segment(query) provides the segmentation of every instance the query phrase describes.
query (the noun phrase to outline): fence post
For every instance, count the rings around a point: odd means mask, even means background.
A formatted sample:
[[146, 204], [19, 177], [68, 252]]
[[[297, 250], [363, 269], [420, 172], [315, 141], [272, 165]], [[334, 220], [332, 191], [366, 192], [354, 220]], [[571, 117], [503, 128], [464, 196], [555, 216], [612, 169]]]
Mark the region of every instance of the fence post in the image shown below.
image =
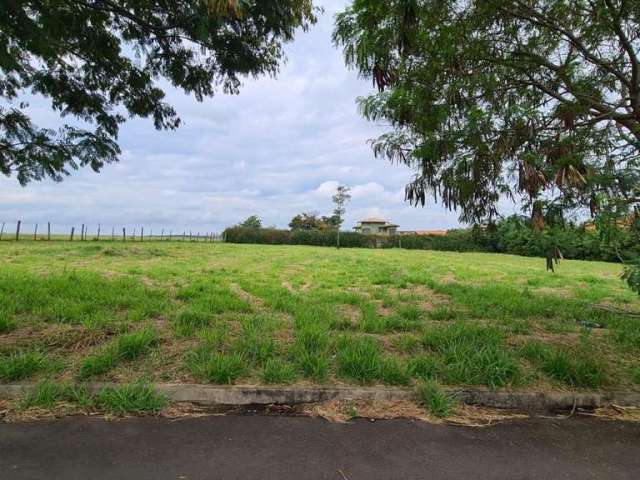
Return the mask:
[[2, 240], [3, 232], [4, 232], [5, 222], [2, 222], [2, 225], [0, 229], [0, 240]]
[[170, 230], [169, 237], [169, 241], [172, 241], [172, 230]]
[[74, 237], [74, 235], [75, 227], [72, 227], [71, 230], [70, 237], [70, 241], [73, 241]]
[[136, 229], [134, 226], [132, 237], [132, 241], [135, 241], [136, 235]]
[[123, 227], [123, 237], [122, 235], [123, 242], [126, 241], [126, 229], [127, 228]]
[[81, 226], [81, 236], [80, 240], [83, 241], [84, 239], [85, 226], [83, 223]]
[[190, 243], [192, 240], [192, 232], [190, 229], [189, 237]]
[[21, 220], [18, 220], [17, 224], [16, 233], [16, 241], [20, 240], [19, 239], [20, 232]]
[[97, 234], [97, 238], [98, 242], [100, 240], [101, 226], [102, 225], [98, 224]]
[[161, 241], [163, 240], [164, 230], [163, 228], [161, 231], [160, 241]]
[[143, 241], [144, 233], [144, 227], [141, 227], [140, 239], [141, 243]]
[[47, 222], [47, 240], [50, 241], [51, 239], [51, 227], [50, 222]]
[[34, 238], [32, 239], [36, 240], [37, 239], [37, 235], [38, 225], [36, 222], [34, 230]]

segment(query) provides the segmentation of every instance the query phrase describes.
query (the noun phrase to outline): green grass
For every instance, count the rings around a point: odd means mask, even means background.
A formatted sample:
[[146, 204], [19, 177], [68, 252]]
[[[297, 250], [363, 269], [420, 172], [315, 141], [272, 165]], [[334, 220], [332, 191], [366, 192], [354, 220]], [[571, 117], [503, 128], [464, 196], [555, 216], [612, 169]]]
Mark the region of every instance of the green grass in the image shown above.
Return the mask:
[[416, 395], [419, 403], [423, 405], [430, 414], [438, 418], [442, 418], [450, 416], [455, 406], [455, 400], [445, 392], [437, 382], [432, 380], [429, 380], [418, 383], [416, 387]]
[[62, 383], [57, 383], [50, 380], [43, 380], [36, 385], [34, 391], [26, 396], [17, 406], [21, 409], [36, 407], [52, 409], [58, 404], [63, 403], [78, 407], [85, 410], [97, 410], [119, 415], [130, 413], [156, 413], [168, 403], [166, 397], [155, 392], [152, 387], [143, 383], [126, 384], [115, 387], [106, 387], [102, 389], [95, 395], [91, 395], [86, 387], [82, 384]]
[[236, 353], [223, 353], [209, 350], [205, 347], [201, 347], [190, 353], [187, 363], [189, 369], [198, 379], [208, 382], [218, 384], [232, 384], [247, 372], [247, 364], [244, 358], [240, 355]]
[[[406, 250], [336, 249], [295, 246], [236, 245], [180, 242], [2, 242], [0, 251], [0, 382], [42, 379], [114, 380], [129, 384], [143, 378], [149, 382], [187, 382], [285, 384], [294, 382], [406, 385], [435, 381], [447, 386], [486, 386], [491, 388], [640, 389], [637, 358], [640, 351], [640, 323], [634, 317], [598, 308], [598, 304], [640, 313], [640, 298], [619, 281], [620, 265], [597, 262], [563, 261], [555, 273], [545, 272], [545, 260], [504, 255]], [[595, 323], [605, 326], [586, 338], [580, 329]]]
[[107, 345], [100, 351], [92, 355], [85, 357], [80, 366], [79, 377], [85, 379], [90, 377], [107, 373], [122, 361], [130, 360], [134, 360], [146, 354], [157, 342], [157, 332], [150, 328], [146, 328], [139, 331], [118, 336], [111, 344]]
[[51, 365], [46, 355], [41, 352], [33, 350], [23, 350], [0, 356], [0, 380], [7, 382], [12, 382], [27, 379], [37, 373], [49, 370], [51, 370]]

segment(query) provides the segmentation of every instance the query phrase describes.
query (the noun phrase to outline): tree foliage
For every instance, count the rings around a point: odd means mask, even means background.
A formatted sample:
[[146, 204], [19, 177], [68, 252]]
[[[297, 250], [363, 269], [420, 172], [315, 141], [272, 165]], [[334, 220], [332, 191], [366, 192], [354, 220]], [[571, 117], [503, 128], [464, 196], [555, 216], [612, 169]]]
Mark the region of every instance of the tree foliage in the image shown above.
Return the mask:
[[239, 224], [238, 226], [244, 228], [254, 229], [258, 229], [262, 228], [262, 221], [260, 217], [256, 215], [252, 215]]
[[335, 215], [329, 216], [319, 216], [315, 213], [311, 212], [304, 212], [293, 217], [289, 224], [289, 228], [292, 230], [329, 230], [338, 228], [337, 218]]
[[[58, 0], [54, 1], [13, 0], [0, 3], [0, 97], [5, 102], [0, 108], [0, 172], [8, 176], [14, 175], [21, 184], [48, 177], [58, 180], [80, 166], [89, 166], [97, 172], [105, 163], [116, 161], [120, 152], [117, 142], [119, 128], [127, 117], [151, 117], [156, 129], [175, 129], [181, 122], [174, 108], [165, 101], [164, 83], [181, 89], [199, 100], [213, 95], [218, 88], [227, 93], [238, 93], [241, 77], [276, 73], [283, 55], [282, 44], [292, 39], [296, 28], [306, 28], [316, 20], [311, 0], [169, 0], [160, 2], [148, 0]], [[32, 122], [25, 103], [31, 94], [45, 96], [61, 117], [76, 117], [72, 122], [62, 124], [56, 129], [40, 127]]]
[[[378, 91], [359, 101], [363, 115], [370, 120], [387, 120], [394, 129], [373, 141], [374, 154], [415, 168], [415, 176], [405, 189], [408, 201], [423, 206], [429, 196], [460, 213], [463, 222], [493, 222], [499, 214], [499, 201], [509, 197], [531, 212], [533, 229], [542, 230], [547, 209], [590, 211], [605, 236], [619, 234], [622, 225], [640, 217], [640, 3], [636, 0], [388, 0], [354, 0], [351, 6], [337, 16], [333, 40], [344, 48], [345, 62], [373, 81]], [[638, 271], [630, 266], [627, 279], [637, 279]]]
[[373, 120], [388, 120], [395, 128], [372, 142], [375, 154], [412, 166], [417, 174], [405, 190], [408, 201], [424, 205], [430, 194], [450, 208], [460, 210], [463, 222], [493, 220], [498, 214], [498, 202], [506, 196], [521, 201], [539, 223], [546, 207], [559, 204], [564, 208], [588, 208], [594, 215], [606, 210], [622, 218], [640, 204], [640, 2], [633, 0], [388, 0], [354, 0], [352, 5], [337, 16], [333, 41], [344, 47], [346, 63], [373, 80], [378, 92], [359, 100], [364, 117]]

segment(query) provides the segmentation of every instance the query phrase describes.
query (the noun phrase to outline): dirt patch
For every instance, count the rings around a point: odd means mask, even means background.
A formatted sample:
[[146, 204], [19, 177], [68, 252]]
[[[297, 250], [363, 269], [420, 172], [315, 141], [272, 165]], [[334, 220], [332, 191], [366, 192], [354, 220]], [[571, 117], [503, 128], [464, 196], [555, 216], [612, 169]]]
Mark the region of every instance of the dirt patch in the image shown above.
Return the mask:
[[241, 288], [238, 284], [232, 282], [229, 286], [230, 290], [237, 295], [244, 301], [248, 303], [257, 310], [261, 310], [265, 308], [263, 300], [250, 294], [250, 293]]
[[354, 327], [357, 326], [362, 317], [362, 313], [361, 309], [355, 306], [351, 305], [338, 305], [336, 308], [340, 316], [348, 320]]

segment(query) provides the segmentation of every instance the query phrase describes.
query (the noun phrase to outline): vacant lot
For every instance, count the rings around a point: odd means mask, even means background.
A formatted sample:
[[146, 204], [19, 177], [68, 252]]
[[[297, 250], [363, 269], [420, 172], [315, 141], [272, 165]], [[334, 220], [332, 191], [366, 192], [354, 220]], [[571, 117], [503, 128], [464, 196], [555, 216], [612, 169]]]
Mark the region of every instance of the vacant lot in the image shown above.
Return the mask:
[[620, 265], [564, 260], [555, 274], [545, 272], [544, 260], [501, 255], [392, 250], [369, 250], [189, 243], [31, 242], [0, 242], [0, 382], [49, 379], [73, 383], [91, 380], [268, 384], [327, 383], [410, 385], [421, 379], [435, 379], [446, 385], [481, 385], [496, 388], [531, 389], [640, 389], [640, 319], [618, 311], [640, 312], [640, 300], [619, 281]]

